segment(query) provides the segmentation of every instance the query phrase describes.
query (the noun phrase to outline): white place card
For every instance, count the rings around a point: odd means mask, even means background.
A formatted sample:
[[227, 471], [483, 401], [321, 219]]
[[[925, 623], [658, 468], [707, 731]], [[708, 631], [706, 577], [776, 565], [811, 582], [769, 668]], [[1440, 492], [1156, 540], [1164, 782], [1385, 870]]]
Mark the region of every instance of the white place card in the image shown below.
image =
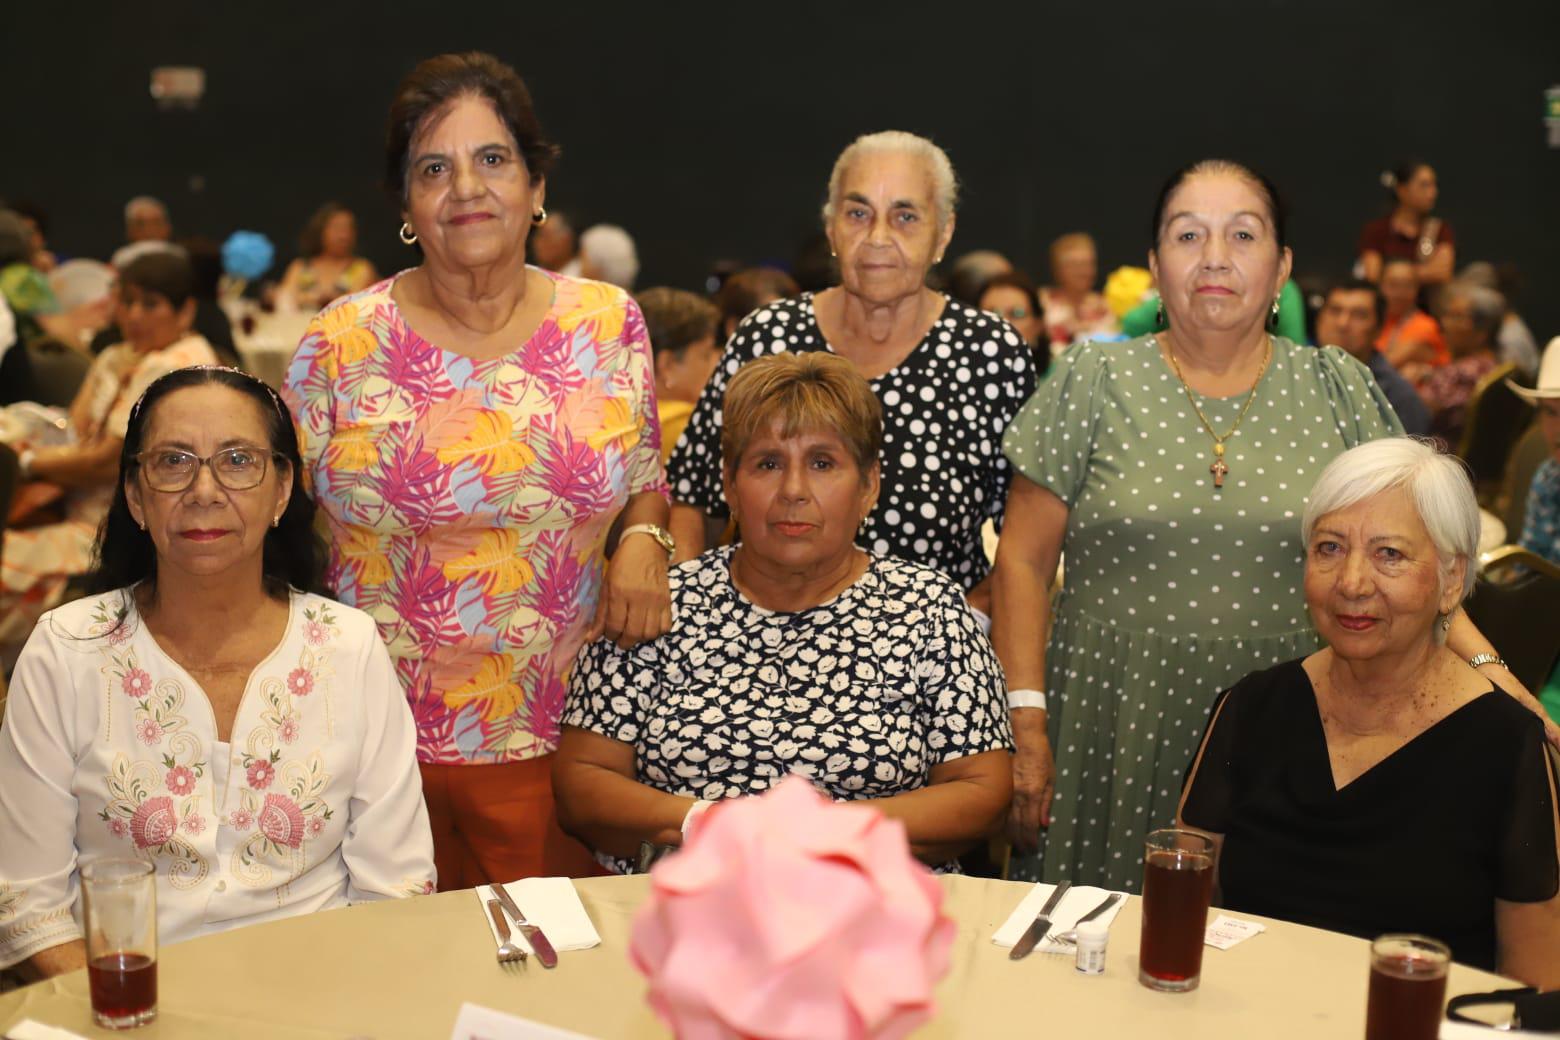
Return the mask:
[[1244, 921], [1221, 914], [1207, 927], [1205, 934], [1205, 944], [1221, 950], [1228, 949], [1266, 930], [1265, 926], [1254, 922]]
[[583, 1034], [536, 1022], [468, 1002], [462, 1005], [449, 1040], [597, 1040]]

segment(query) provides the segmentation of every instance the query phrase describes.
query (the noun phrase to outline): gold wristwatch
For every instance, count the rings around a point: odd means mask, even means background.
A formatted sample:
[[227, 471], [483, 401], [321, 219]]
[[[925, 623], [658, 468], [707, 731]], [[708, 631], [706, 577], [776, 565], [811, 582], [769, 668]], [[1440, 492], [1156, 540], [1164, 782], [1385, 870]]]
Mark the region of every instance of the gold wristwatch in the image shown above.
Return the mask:
[[619, 544], [630, 535], [640, 533], [649, 535], [664, 549], [670, 559], [675, 550], [675, 541], [670, 532], [657, 525], [644, 523], [629, 526], [620, 533]]

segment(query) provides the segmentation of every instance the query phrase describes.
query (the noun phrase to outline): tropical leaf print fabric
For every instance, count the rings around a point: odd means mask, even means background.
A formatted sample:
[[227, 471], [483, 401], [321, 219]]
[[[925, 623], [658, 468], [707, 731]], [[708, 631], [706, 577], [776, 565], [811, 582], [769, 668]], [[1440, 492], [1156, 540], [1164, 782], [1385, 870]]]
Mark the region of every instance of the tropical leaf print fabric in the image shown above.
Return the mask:
[[435, 764], [496, 763], [528, 759], [555, 749], [570, 667], [595, 609], [604, 569], [604, 542], [611, 522], [634, 493], [665, 492], [649, 342], [638, 306], [616, 286], [550, 274], [555, 301], [536, 333], [506, 356], [480, 361], [438, 348], [413, 331], [392, 297], [395, 277], [338, 301], [314, 319], [291, 363], [284, 392], [298, 425], [308, 484], [329, 522], [328, 580], [339, 599], [374, 616], [418, 722], [418, 760]]

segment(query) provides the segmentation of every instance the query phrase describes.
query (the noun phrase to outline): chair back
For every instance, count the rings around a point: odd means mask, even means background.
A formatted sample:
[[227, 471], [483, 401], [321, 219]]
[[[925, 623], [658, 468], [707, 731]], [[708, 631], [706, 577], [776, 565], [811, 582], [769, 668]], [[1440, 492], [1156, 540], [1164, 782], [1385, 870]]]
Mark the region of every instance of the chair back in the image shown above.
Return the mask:
[[37, 403], [66, 409], [71, 405], [86, 376], [93, 359], [84, 353], [53, 342], [41, 341], [28, 345], [28, 350]]
[[1523, 529], [1529, 493], [1536, 471], [1551, 454], [1539, 423], [1534, 422], [1518, 440], [1510, 456], [1500, 492], [1496, 502], [1496, 511], [1505, 525], [1510, 540], [1516, 542]]
[[3, 557], [4, 529], [4, 518], [9, 516], [10, 507], [20, 480], [20, 466], [18, 454], [8, 444], [0, 443], [0, 557]]
[[1481, 505], [1488, 505], [1495, 496], [1511, 450], [1531, 416], [1530, 406], [1506, 384], [1504, 379], [1517, 373], [1515, 363], [1500, 364], [1478, 381], [1468, 400], [1463, 431], [1456, 453], [1470, 468]]
[[1531, 691], [1543, 688], [1560, 657], [1560, 566], [1517, 546], [1507, 545], [1484, 554], [1480, 560], [1480, 569], [1472, 595], [1464, 605], [1469, 617], [1489, 639], [1514, 675]]

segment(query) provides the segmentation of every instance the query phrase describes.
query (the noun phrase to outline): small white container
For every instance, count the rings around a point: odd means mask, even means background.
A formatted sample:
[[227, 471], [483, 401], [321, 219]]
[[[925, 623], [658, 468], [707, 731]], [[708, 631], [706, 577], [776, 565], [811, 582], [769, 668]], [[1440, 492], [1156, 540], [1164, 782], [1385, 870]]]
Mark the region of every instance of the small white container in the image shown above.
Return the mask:
[[1076, 972], [1088, 975], [1100, 975], [1104, 973], [1109, 932], [1109, 925], [1097, 920], [1078, 925], [1076, 947]]

